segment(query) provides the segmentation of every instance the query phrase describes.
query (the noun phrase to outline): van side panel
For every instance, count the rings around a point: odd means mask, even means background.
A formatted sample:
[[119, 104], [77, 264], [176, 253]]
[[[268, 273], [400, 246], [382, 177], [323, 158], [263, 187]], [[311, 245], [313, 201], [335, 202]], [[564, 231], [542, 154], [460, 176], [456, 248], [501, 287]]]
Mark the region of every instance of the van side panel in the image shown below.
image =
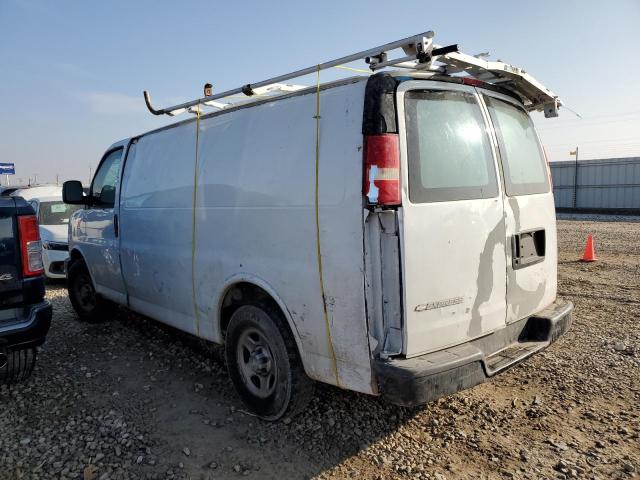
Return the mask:
[[133, 146], [125, 166], [121, 198], [120, 219], [122, 272], [129, 297], [129, 304], [132, 309], [190, 333], [195, 333], [193, 317], [191, 278], [191, 249], [193, 172], [195, 160], [195, 127], [191, 123], [141, 137]]
[[367, 393], [371, 393], [371, 372], [364, 299], [362, 209], [361, 189], [362, 175], [362, 114], [365, 82], [361, 81], [321, 91], [321, 106], [319, 194], [321, 243], [325, 291], [333, 346], [337, 360], [338, 380], [335, 376], [329, 340], [326, 331], [317, 262], [315, 209], [314, 205], [316, 128], [315, 93], [300, 95], [201, 119], [200, 134], [196, 223], [196, 293], [200, 335], [221, 341], [218, 325], [219, 301], [230, 278], [258, 279], [278, 295], [293, 323], [306, 371], [311, 378]]
[[327, 90], [321, 99], [320, 188], [320, 222], [322, 255], [328, 313], [332, 328], [332, 335], [338, 366], [340, 385], [349, 389], [372, 394], [372, 381], [365, 300], [363, 203], [362, 194], [363, 157], [362, 150], [363, 141], [362, 130], [364, 99], [366, 81], [354, 85]]

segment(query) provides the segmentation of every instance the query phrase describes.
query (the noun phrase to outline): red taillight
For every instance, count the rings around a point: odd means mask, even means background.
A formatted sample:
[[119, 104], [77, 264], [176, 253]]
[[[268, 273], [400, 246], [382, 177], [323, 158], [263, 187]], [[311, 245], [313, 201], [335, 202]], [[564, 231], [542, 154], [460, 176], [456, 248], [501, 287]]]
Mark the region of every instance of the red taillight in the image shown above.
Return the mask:
[[[401, 205], [400, 184], [400, 167], [399, 138], [397, 134], [365, 135], [364, 144], [364, 165], [363, 194], [368, 197], [371, 203], [381, 205]], [[377, 199], [369, 197], [372, 182], [377, 189]]]
[[42, 250], [39, 232], [39, 228], [37, 219], [35, 215], [24, 215], [18, 217], [18, 227], [20, 240], [20, 244], [22, 256], [23, 276], [31, 276], [40, 275], [44, 272], [42, 256]]

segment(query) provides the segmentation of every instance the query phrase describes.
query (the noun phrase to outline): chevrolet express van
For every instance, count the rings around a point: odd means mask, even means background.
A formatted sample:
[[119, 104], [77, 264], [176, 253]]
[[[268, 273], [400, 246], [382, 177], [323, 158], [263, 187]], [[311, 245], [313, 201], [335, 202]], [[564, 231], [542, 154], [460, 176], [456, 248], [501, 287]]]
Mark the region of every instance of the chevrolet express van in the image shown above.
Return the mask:
[[206, 340], [225, 345], [227, 368], [241, 399], [257, 416], [272, 420], [300, 411], [312, 394], [313, 380], [385, 398], [400, 405], [418, 405], [482, 382], [547, 347], [570, 327], [572, 304], [557, 300], [557, 247], [554, 203], [547, 164], [533, 124], [519, 96], [506, 88], [441, 74], [400, 71], [345, 79], [210, 113], [115, 143], [105, 152], [86, 196], [75, 180], [64, 184], [65, 202], [84, 205], [71, 218], [69, 234], [68, 287], [72, 304], [82, 320], [106, 317], [109, 305], [118, 304]]

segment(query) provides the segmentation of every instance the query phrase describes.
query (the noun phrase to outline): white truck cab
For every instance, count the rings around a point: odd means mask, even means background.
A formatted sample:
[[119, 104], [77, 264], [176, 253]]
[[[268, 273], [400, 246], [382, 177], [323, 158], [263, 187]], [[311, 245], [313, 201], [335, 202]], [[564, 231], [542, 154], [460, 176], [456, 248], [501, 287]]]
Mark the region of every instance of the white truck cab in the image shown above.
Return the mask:
[[225, 345], [228, 370], [242, 400], [259, 416], [272, 420], [302, 409], [312, 390], [312, 380], [386, 398], [401, 405], [416, 405], [478, 384], [548, 346], [570, 327], [572, 304], [557, 300], [557, 253], [554, 202], [544, 153], [521, 97], [511, 90], [477, 80], [429, 72], [398, 70], [342, 80], [226, 108], [118, 142], [106, 151], [86, 197], [77, 181], [64, 184], [65, 202], [84, 205], [70, 220], [69, 296], [81, 319], [104, 316], [110, 303], [116, 303], [207, 340]]

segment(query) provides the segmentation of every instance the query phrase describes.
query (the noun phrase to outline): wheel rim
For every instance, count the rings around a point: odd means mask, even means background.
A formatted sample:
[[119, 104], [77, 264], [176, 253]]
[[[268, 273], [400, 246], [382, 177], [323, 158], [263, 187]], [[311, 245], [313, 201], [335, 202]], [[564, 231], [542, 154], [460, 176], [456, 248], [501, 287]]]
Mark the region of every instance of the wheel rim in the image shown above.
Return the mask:
[[238, 340], [236, 353], [237, 361], [243, 382], [246, 388], [254, 395], [260, 398], [268, 398], [275, 390], [277, 379], [277, 370], [274, 357], [268, 342], [263, 333], [254, 328], [244, 330]]
[[78, 303], [83, 310], [88, 311], [92, 310], [96, 304], [95, 292], [89, 278], [86, 274], [81, 274], [77, 279], [74, 285], [75, 292]]

